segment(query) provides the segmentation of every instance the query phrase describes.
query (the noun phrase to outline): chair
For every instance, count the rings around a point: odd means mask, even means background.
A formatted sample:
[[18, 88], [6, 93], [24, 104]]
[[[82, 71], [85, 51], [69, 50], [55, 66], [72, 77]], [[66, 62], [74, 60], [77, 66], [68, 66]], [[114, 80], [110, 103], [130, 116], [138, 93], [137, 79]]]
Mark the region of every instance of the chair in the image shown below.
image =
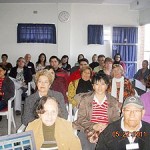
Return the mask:
[[6, 114], [8, 121], [8, 135], [11, 134], [11, 122], [13, 122], [14, 127], [16, 130], [16, 126], [14, 118], [14, 113], [12, 103], [15, 99], [16, 95], [16, 91], [15, 89], [15, 93], [14, 97], [10, 98], [8, 101], [8, 107], [2, 110], [0, 110], [0, 116], [5, 116]]

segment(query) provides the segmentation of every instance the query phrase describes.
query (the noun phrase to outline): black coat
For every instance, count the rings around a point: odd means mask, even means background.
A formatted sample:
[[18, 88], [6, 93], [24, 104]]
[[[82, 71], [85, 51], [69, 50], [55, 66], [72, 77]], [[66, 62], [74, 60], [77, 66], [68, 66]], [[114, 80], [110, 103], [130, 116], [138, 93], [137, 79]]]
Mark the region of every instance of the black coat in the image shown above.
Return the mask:
[[[108, 126], [99, 136], [99, 138], [98, 142], [96, 146], [96, 150], [126, 150], [126, 144], [129, 144], [129, 141], [125, 134], [121, 128], [121, 119], [118, 119], [120, 120], [114, 122], [109, 125]], [[134, 142], [137, 143], [139, 143], [139, 150], [150, 150], [150, 124], [146, 122], [142, 121], [142, 127], [139, 132], [135, 132], [135, 136], [136, 138]]]
[[[30, 69], [27, 68], [29, 67], [24, 67], [23, 70], [24, 79], [27, 86], [28, 82], [32, 81], [32, 74]], [[17, 67], [13, 67], [10, 71], [9, 76], [13, 78], [16, 78], [17, 74]]]
[[31, 62], [30, 61], [27, 65], [27, 66], [31, 71], [33, 76], [34, 73], [35, 75], [35, 68], [33, 63]]

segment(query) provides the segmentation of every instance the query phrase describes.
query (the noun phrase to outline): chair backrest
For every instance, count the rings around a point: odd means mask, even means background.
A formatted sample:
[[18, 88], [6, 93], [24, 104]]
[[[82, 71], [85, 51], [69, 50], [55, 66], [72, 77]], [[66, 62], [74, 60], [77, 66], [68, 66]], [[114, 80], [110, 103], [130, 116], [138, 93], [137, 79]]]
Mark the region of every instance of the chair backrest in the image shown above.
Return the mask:
[[16, 96], [16, 88], [15, 91], [14, 96], [9, 99], [8, 102], [8, 112], [10, 115], [12, 111], [11, 110], [13, 106], [12, 107], [12, 102], [15, 100]]
[[14, 127], [16, 130], [16, 126], [13, 113], [13, 107], [12, 102], [15, 100], [16, 96], [16, 89], [15, 92], [14, 96], [9, 99], [8, 102], [8, 107], [0, 111], [0, 116], [5, 116], [6, 114], [8, 121], [8, 134], [11, 134], [11, 122], [13, 122]]
[[8, 102], [8, 107], [3, 109], [3, 110], [0, 111], [0, 115], [7, 115], [7, 113], [11, 113], [12, 103], [15, 99], [16, 95], [16, 89], [15, 92], [14, 96], [9, 99]]

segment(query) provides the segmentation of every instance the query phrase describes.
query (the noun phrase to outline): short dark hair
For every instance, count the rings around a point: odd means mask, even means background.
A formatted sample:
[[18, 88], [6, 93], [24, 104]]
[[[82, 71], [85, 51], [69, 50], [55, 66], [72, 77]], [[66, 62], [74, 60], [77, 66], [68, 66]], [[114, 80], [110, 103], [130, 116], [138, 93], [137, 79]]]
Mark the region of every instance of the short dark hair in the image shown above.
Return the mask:
[[7, 54], [3, 54], [2, 53], [1, 58], [5, 56], [7, 59], [8, 57], [8, 55]]
[[106, 58], [105, 57], [105, 55], [101, 54], [102, 55], [98, 55], [98, 59], [102, 57]]
[[109, 79], [107, 75], [103, 73], [98, 73], [94, 74], [94, 75], [92, 79], [92, 84], [94, 84], [98, 82], [99, 81], [104, 80], [105, 84], [108, 85], [109, 85]]
[[49, 63], [52, 59], [56, 59], [60, 64], [60, 59], [56, 56], [51, 56], [49, 60]]
[[79, 64], [84, 61], [85, 62], [88, 64], [89, 64], [89, 61], [85, 58], [79, 60]]

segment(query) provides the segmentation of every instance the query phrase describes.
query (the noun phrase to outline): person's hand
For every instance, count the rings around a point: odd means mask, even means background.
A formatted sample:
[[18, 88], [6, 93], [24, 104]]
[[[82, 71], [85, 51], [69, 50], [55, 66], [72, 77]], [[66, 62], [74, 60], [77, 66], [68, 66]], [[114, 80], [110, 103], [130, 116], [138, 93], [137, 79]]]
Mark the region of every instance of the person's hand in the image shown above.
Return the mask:
[[91, 131], [90, 132], [87, 128], [87, 130], [85, 130], [85, 134], [87, 135], [87, 139], [92, 143], [97, 143], [99, 134], [98, 130], [97, 132], [93, 130]]
[[2, 96], [2, 92], [0, 92], [0, 96]]
[[[88, 133], [89, 138], [87, 139], [91, 142], [89, 143], [97, 143], [99, 135], [99, 132], [94, 132], [94, 134], [91, 132]], [[89, 136], [90, 134], [91, 136]], [[91, 135], [91, 134], [92, 134], [93, 135]]]

